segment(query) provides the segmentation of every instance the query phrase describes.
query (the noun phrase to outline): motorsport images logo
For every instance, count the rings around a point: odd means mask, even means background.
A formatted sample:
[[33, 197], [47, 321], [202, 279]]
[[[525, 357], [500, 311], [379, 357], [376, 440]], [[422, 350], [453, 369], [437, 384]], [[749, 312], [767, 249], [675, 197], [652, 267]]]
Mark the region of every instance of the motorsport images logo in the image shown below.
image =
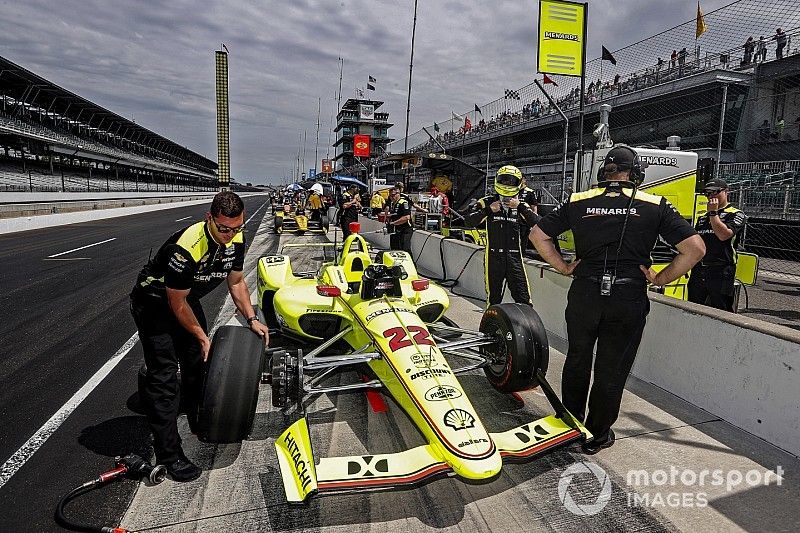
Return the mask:
[[[566, 509], [577, 516], [592, 516], [603, 510], [611, 499], [612, 493], [612, 486], [610, 478], [600, 466], [590, 462], [579, 462], [570, 466], [561, 474], [558, 485], [559, 498]], [[593, 503], [576, 503], [568, 489], [573, 483], [573, 477], [583, 474], [591, 474], [596, 480], [600, 488]], [[575, 486], [585, 485], [584, 481], [576, 481]]]
[[[779, 464], [774, 471], [753, 469], [745, 471], [734, 469], [729, 470], [715, 469], [694, 470], [670, 465], [669, 469], [643, 470], [629, 470], [625, 478], [626, 486], [619, 485], [628, 507], [671, 508], [703, 508], [708, 506], [710, 498], [756, 487], [774, 484], [781, 487], [785, 470]], [[578, 516], [592, 516], [603, 510], [610, 501], [612, 494], [612, 486], [610, 478], [600, 466], [589, 462], [579, 462], [568, 467], [560, 476], [558, 487], [559, 498], [567, 510]], [[572, 498], [573, 493], [579, 496], [580, 504]], [[569, 488], [574, 485], [572, 493]]]

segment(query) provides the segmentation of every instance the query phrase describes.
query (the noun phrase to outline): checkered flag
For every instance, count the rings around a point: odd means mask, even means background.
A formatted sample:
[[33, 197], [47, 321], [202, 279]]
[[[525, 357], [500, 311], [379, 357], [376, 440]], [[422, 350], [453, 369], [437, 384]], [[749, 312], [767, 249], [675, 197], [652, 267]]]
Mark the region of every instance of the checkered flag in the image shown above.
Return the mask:
[[505, 94], [504, 98], [507, 99], [513, 99], [520, 100], [520, 96], [518, 92], [514, 90], [505, 89]]

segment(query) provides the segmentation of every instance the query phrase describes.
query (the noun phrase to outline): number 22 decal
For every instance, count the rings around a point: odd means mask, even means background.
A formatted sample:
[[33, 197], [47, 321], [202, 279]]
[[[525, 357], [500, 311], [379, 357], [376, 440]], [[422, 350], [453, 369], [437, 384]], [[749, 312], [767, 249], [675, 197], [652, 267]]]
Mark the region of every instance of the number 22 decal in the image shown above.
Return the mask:
[[389, 340], [389, 348], [393, 351], [397, 351], [403, 348], [411, 346], [415, 343], [418, 345], [434, 345], [434, 341], [430, 338], [430, 334], [423, 326], [407, 326], [407, 331], [413, 335], [413, 342], [408, 337], [406, 329], [399, 327], [390, 328], [383, 332], [383, 336]]

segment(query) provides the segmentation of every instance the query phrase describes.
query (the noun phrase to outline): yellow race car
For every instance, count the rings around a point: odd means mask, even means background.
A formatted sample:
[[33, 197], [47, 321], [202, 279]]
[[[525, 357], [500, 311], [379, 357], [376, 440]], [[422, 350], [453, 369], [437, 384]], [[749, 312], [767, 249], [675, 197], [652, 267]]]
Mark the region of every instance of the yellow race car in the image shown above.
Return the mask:
[[282, 209], [278, 209], [274, 217], [274, 232], [278, 234], [285, 232], [295, 232], [300, 235], [304, 234], [308, 230], [309, 226], [308, 218], [303, 210], [298, 208], [294, 204], [285, 203]]
[[[557, 446], [592, 436], [567, 410], [544, 378], [550, 356], [545, 329], [538, 315], [529, 305], [499, 304], [485, 310], [478, 331], [460, 328], [445, 317], [450, 298], [442, 288], [419, 276], [409, 254], [401, 251], [383, 252], [374, 261], [355, 222], [336, 259], [322, 265], [316, 274], [294, 275], [288, 255], [267, 255], [258, 262], [258, 295], [265, 317], [283, 335], [303, 344], [303, 349], [271, 348], [269, 363], [250, 346], [254, 334], [239, 326], [242, 348], [235, 357], [221, 350], [223, 361], [236, 361], [236, 369], [215, 370], [216, 346], [212, 345], [209, 377], [228, 372], [229, 378], [206, 380], [205, 400], [201, 413], [201, 438], [215, 442], [245, 439], [252, 423], [261, 369], [271, 376], [272, 405], [299, 416], [276, 440], [275, 445], [287, 501], [297, 503], [319, 493], [396, 488], [417, 483], [437, 475], [455, 475], [466, 480], [488, 480], [499, 474], [504, 461], [524, 460]], [[314, 457], [305, 407], [316, 395], [383, 388], [397, 401], [425, 438], [427, 444], [396, 453], [371, 455], [367, 465], [363, 455], [344, 457]], [[499, 433], [488, 432], [456, 376], [481, 367], [492, 387], [505, 394], [540, 386], [557, 413]], [[338, 370], [352, 370], [357, 366], [366, 367], [372, 379], [350, 383], [325, 383]], [[214, 399], [228, 396], [237, 398], [226, 403]], [[252, 375], [244, 377], [243, 365]]]

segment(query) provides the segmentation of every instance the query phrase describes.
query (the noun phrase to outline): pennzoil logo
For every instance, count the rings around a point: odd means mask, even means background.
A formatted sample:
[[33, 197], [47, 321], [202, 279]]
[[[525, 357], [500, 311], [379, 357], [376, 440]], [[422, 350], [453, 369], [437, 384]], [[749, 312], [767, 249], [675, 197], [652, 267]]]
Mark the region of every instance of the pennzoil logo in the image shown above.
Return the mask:
[[364, 150], [368, 148], [369, 144], [363, 140], [356, 143], [355, 146], [357, 148], [360, 150]]
[[283, 256], [267, 256], [262, 258], [263, 261], [267, 264], [281, 263], [285, 261], [285, 257]]
[[450, 427], [457, 431], [464, 429], [474, 428], [475, 423], [475, 417], [467, 411], [462, 409], [450, 409], [444, 416], [444, 424]]
[[433, 387], [426, 392], [424, 396], [427, 401], [438, 401], [454, 399], [462, 396], [462, 392], [458, 389], [454, 387], [446, 385], [438, 385]]

